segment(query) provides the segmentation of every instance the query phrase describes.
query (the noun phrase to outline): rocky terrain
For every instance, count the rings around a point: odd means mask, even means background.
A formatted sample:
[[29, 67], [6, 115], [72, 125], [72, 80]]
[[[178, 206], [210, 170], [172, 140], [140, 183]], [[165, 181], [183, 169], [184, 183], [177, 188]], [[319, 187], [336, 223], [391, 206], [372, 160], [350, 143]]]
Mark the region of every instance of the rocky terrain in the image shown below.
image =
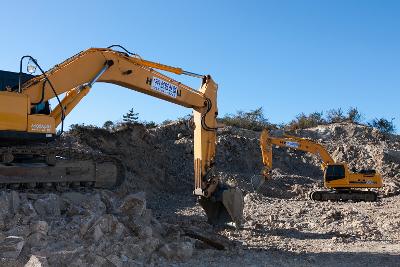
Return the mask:
[[[278, 148], [274, 149], [274, 169], [272, 178], [255, 192], [253, 182], [259, 176], [262, 166], [258, 132], [228, 127], [220, 129], [218, 133], [217, 162], [217, 174], [227, 182], [239, 186], [245, 194], [244, 224], [241, 229], [214, 228], [207, 224], [205, 214], [191, 194], [193, 186], [193, 146], [192, 133], [185, 122], [180, 121], [150, 129], [139, 125], [110, 130], [91, 128], [77, 128], [65, 134], [62, 141], [67, 146], [118, 156], [125, 168], [125, 178], [116, 189], [72, 189], [62, 192], [1, 190], [0, 195], [0, 265], [7, 266], [236, 266], [400, 266], [400, 137], [396, 135], [386, 135], [365, 126], [346, 123], [326, 125], [304, 130], [296, 131], [296, 135], [313, 139], [326, 146], [336, 160], [348, 162], [351, 168], [374, 168], [383, 175], [385, 186], [379, 191], [380, 199], [374, 203], [352, 203], [316, 202], [308, 199], [308, 194], [314, 189], [322, 187], [322, 173], [319, 168], [320, 161], [314, 156], [301, 152]], [[271, 135], [281, 135], [281, 131], [273, 131]]]

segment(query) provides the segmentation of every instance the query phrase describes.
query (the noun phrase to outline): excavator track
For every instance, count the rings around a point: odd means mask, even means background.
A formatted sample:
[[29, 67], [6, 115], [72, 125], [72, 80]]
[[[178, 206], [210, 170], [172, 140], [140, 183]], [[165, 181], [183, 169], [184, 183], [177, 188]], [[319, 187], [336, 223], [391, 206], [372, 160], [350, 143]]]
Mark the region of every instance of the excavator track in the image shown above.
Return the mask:
[[334, 190], [332, 191], [316, 191], [311, 193], [310, 195], [310, 199], [317, 201], [348, 201], [350, 200], [356, 202], [362, 201], [367, 202], [372, 202], [377, 201], [378, 197], [377, 193], [372, 191], [349, 190]]
[[110, 188], [120, 183], [124, 175], [124, 169], [117, 157], [105, 155], [100, 153], [83, 151], [75, 149], [58, 146], [53, 143], [49, 143], [35, 146], [16, 146], [0, 147], [0, 187], [9, 187], [14, 189], [53, 188], [84, 187], [91, 187]]

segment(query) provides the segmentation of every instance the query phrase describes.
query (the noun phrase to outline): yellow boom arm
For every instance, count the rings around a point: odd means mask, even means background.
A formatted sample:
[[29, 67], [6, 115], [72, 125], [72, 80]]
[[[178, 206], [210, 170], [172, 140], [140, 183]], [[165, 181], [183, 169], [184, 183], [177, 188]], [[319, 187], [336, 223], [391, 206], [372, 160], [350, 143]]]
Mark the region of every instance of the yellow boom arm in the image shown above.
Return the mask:
[[260, 139], [260, 146], [262, 154], [263, 163], [265, 167], [263, 172], [266, 176], [272, 168], [272, 146], [275, 145], [281, 147], [286, 147], [311, 153], [316, 155], [320, 157], [322, 161], [321, 167], [323, 171], [327, 165], [336, 163], [335, 162], [323, 146], [314, 142], [310, 140], [291, 136], [288, 136], [284, 138], [278, 138], [269, 136], [269, 133], [267, 129], [264, 129], [261, 134]]

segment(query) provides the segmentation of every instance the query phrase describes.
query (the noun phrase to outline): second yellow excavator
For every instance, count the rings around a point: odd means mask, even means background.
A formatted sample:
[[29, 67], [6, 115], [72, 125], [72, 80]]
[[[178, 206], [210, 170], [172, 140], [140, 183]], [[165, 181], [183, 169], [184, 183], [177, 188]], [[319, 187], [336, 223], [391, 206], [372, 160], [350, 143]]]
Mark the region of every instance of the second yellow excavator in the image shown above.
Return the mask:
[[285, 135], [284, 137], [271, 137], [268, 130], [264, 129], [261, 134], [260, 139], [260, 144], [264, 168], [262, 173], [266, 180], [270, 177], [272, 168], [272, 146], [284, 147], [311, 153], [320, 157], [322, 161], [321, 168], [324, 174], [324, 186], [332, 190], [315, 191], [310, 194], [310, 198], [314, 200], [321, 201], [331, 200], [336, 201], [345, 201], [349, 200], [356, 201], [377, 201], [377, 192], [364, 189], [381, 188], [383, 184], [381, 175], [374, 170], [361, 170], [357, 172], [350, 171], [346, 163], [336, 163], [327, 151], [323, 146], [313, 141], [308, 139]]

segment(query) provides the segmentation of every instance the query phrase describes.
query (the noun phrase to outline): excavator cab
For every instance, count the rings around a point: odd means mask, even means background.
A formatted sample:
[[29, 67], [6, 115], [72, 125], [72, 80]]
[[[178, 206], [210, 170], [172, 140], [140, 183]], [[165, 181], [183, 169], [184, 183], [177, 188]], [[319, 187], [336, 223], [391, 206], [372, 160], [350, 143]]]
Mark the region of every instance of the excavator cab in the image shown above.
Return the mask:
[[330, 182], [332, 181], [346, 178], [345, 168], [344, 165], [340, 164], [336, 165], [336, 164], [332, 165], [328, 165], [325, 170], [324, 176], [325, 182]]
[[13, 72], [0, 70], [0, 91], [4, 91], [8, 88], [12, 91], [17, 91], [18, 88], [19, 78], [21, 74], [21, 82], [23, 83], [29, 80], [34, 77], [33, 75], [22, 73], [20, 74], [16, 72]]

